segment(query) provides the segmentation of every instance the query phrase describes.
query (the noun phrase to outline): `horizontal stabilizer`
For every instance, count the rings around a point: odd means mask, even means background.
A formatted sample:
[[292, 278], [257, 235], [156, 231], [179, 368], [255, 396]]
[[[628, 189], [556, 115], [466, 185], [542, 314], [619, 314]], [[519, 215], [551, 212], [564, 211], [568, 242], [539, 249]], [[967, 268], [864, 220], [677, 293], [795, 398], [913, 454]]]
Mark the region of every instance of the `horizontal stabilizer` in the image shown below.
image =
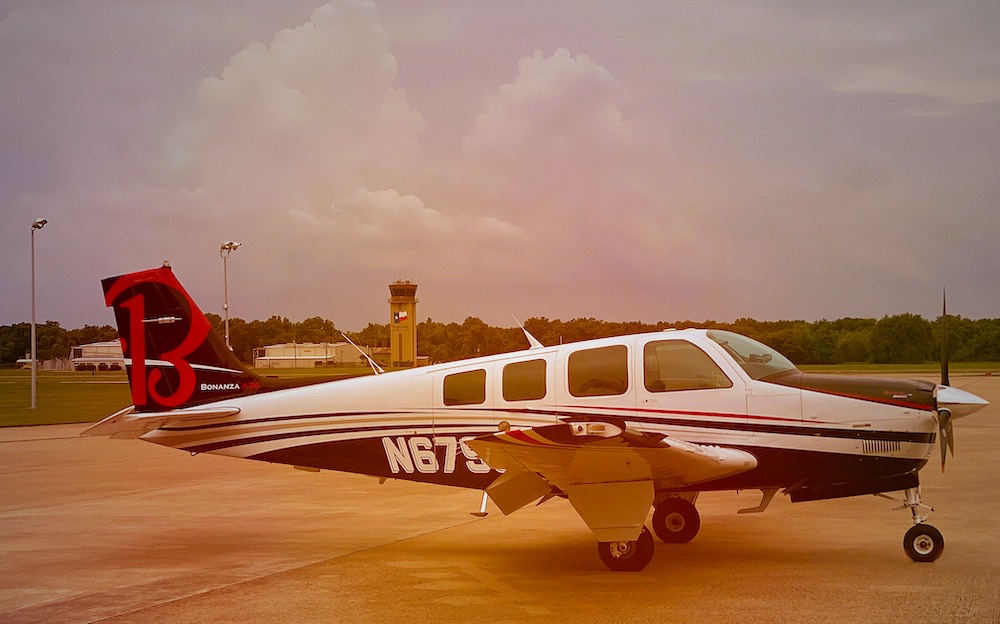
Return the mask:
[[138, 438], [152, 430], [160, 427], [169, 422], [183, 421], [188, 422], [196, 421], [200, 423], [207, 421], [221, 420], [229, 418], [238, 414], [241, 409], [234, 407], [223, 407], [180, 410], [161, 412], [136, 412], [132, 405], [92, 425], [78, 435], [83, 436], [108, 436], [114, 439], [131, 439]]

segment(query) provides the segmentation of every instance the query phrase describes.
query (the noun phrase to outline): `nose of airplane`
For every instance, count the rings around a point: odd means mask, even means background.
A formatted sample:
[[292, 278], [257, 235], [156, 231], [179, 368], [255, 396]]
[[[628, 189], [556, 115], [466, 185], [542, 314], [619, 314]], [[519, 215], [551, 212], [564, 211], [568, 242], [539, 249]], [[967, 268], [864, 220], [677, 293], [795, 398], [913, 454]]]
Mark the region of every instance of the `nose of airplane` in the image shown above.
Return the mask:
[[953, 419], [969, 415], [989, 405], [989, 402], [976, 395], [966, 391], [946, 385], [939, 385], [937, 388], [937, 404], [939, 410], [947, 410], [951, 412]]

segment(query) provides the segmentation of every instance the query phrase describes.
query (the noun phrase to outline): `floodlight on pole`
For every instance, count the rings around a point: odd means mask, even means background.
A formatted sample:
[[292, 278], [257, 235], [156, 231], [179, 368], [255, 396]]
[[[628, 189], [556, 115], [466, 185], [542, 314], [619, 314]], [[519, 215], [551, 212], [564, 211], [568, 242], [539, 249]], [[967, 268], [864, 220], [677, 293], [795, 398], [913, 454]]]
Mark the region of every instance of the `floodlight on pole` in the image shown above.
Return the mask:
[[220, 246], [220, 254], [224, 263], [224, 300], [225, 336], [225, 342], [228, 349], [232, 350], [229, 333], [229, 315], [228, 292], [228, 274], [227, 263], [229, 255], [239, 247], [242, 243], [231, 241], [227, 241]]
[[31, 350], [30, 354], [31, 362], [31, 409], [36, 409], [37, 404], [36, 400], [37, 396], [37, 378], [36, 371], [37, 367], [36, 344], [36, 313], [35, 290], [35, 231], [41, 229], [47, 224], [47, 220], [39, 218], [32, 223], [31, 230], [31, 337]]

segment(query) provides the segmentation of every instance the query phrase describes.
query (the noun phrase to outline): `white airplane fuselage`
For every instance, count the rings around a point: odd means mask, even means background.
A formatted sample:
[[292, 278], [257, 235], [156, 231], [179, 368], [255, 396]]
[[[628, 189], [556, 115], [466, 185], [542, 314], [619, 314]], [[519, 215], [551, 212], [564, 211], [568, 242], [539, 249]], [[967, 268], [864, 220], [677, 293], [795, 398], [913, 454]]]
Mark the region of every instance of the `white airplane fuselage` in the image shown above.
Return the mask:
[[[911, 382], [900, 381], [896, 400], [891, 393], [880, 400], [845, 395], [847, 383], [835, 391], [818, 391], [752, 379], [721, 346], [706, 337], [706, 330], [684, 330], [625, 336], [529, 350], [240, 397], [200, 405], [192, 410], [237, 409], [236, 415], [200, 421], [180, 417], [142, 436], [144, 440], [197, 453], [212, 453], [273, 462], [482, 489], [498, 476], [465, 444], [473, 438], [496, 432], [503, 421], [514, 429], [553, 425], [566, 418], [619, 419], [635, 430], [702, 444], [743, 449], [759, 459], [756, 470], [689, 488], [698, 490], [791, 487], [801, 483], [882, 479], [912, 473], [924, 466], [932, 454], [937, 428], [935, 413], [930, 407], [907, 403]], [[645, 345], [681, 340], [704, 351], [732, 384], [728, 387], [651, 392], [641, 380]], [[620, 345], [628, 349], [628, 386], [622, 393], [574, 397], [568, 386], [567, 361], [571, 353]], [[545, 361], [544, 397], [535, 399], [507, 400], [503, 391], [503, 370], [510, 364]], [[479, 371], [486, 373], [482, 402], [446, 405], [444, 394], [445, 377]]]

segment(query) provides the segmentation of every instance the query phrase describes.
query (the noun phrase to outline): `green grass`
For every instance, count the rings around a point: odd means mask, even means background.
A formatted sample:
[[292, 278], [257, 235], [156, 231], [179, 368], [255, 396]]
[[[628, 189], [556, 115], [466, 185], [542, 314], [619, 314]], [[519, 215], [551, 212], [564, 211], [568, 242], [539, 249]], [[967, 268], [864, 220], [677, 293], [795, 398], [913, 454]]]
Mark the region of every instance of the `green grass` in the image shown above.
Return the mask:
[[31, 375], [29, 370], [0, 370], [0, 426], [10, 426], [86, 422], [94, 422], [132, 403], [125, 372], [99, 372], [95, 375], [83, 372], [55, 371], [37, 371], [36, 409], [31, 410]]
[[[0, 427], [9, 426], [95, 422], [131, 404], [131, 397], [125, 372], [103, 372], [37, 371], [36, 409], [31, 409], [31, 399], [30, 370], [0, 369]], [[323, 368], [319, 369], [256, 369], [257, 373], [263, 376], [277, 376], [281, 378], [326, 377], [347, 374], [367, 373], [369, 369], [349, 368]]]
[[[873, 374], [905, 373], [922, 375], [935, 374], [940, 374], [940, 363], [929, 362], [922, 364], [887, 364], [849, 363], [833, 365], [803, 365], [798, 367], [803, 371], [810, 372]], [[1000, 362], [952, 362], [949, 366], [950, 373], [958, 375], [969, 374], [1000, 374]]]

